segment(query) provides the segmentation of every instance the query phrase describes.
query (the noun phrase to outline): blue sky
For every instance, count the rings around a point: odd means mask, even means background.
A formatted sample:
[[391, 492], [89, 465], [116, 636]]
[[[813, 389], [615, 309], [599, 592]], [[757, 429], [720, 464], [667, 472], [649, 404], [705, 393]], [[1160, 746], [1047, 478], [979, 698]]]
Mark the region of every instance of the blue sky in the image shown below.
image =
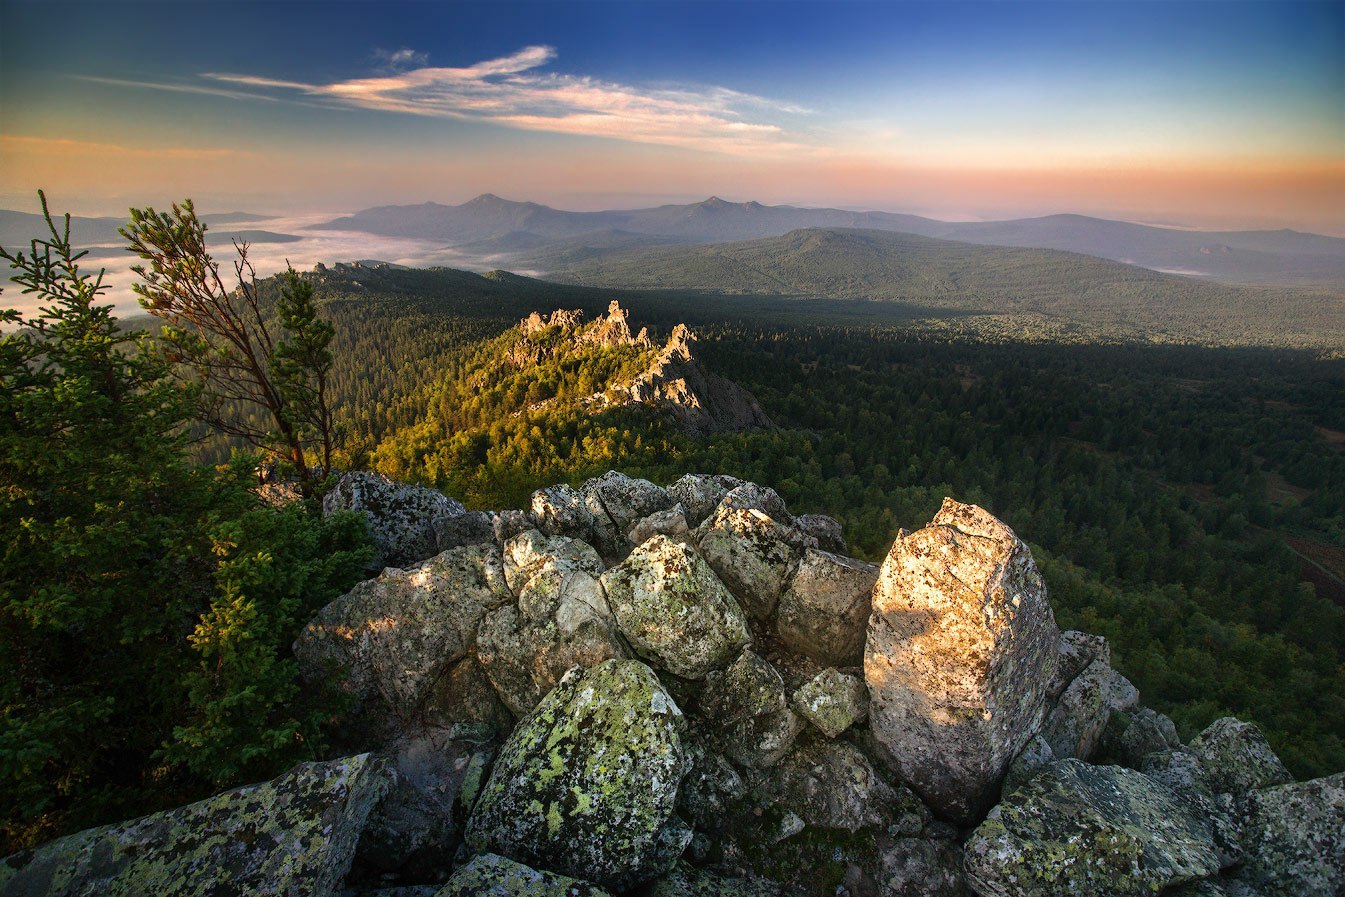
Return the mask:
[[1345, 224], [1345, 2], [721, 3], [303, 3], [111, 2], [80, 4], [0, 0], [0, 204], [15, 208], [40, 185], [93, 211], [190, 195], [279, 211], [432, 200], [456, 202], [487, 191], [579, 209], [722, 194], [737, 199], [885, 208], [965, 218], [1075, 211], [1197, 223], [1291, 224], [1335, 232]]

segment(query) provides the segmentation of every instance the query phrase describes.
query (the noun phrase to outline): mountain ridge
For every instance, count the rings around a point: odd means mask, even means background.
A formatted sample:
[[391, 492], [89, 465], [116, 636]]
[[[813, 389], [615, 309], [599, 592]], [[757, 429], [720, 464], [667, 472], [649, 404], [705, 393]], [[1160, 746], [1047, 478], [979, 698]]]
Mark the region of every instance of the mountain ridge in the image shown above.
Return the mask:
[[517, 230], [553, 240], [576, 240], [588, 233], [615, 230], [672, 240], [711, 243], [778, 236], [803, 227], [841, 227], [883, 230], [976, 244], [1072, 251], [1158, 270], [1172, 269], [1209, 279], [1251, 283], [1345, 283], [1345, 239], [1295, 230], [1194, 230], [1156, 226], [1070, 213], [997, 221], [945, 221], [902, 213], [766, 205], [753, 201], [733, 203], [714, 195], [698, 203], [632, 209], [583, 212], [560, 210], [538, 203], [509, 201], [494, 194], [483, 194], [458, 206], [435, 203], [378, 206], [318, 225], [314, 229], [352, 230], [382, 235], [469, 242], [494, 240]]

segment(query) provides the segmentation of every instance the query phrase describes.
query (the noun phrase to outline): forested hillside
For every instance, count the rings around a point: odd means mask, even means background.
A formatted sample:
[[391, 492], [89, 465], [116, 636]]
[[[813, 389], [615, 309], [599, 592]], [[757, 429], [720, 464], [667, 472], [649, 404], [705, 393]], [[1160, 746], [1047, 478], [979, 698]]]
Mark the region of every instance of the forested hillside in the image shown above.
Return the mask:
[[622, 249], [593, 253], [541, 252], [527, 264], [549, 271], [554, 279], [590, 286], [699, 291], [708, 294], [747, 294], [884, 301], [940, 309], [946, 314], [1032, 314], [1100, 336], [1142, 342], [1333, 347], [1345, 346], [1345, 302], [1338, 291], [1307, 289], [1297, 290], [1223, 286], [1068, 252], [977, 245], [874, 230], [812, 229], [766, 239], [712, 245]]

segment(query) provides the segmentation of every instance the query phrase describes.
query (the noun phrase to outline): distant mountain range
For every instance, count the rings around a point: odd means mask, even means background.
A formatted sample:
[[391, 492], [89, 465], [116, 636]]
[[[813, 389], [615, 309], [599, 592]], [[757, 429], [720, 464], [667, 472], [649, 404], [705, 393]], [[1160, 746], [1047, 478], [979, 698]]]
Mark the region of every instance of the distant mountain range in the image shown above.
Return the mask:
[[461, 205], [426, 204], [372, 208], [314, 227], [429, 240], [496, 254], [547, 273], [562, 269], [576, 252], [592, 256], [627, 250], [632, 246], [682, 242], [715, 243], [772, 237], [807, 228], [842, 228], [890, 231], [976, 244], [1067, 250], [1162, 271], [1231, 282], [1280, 284], [1345, 283], [1345, 239], [1292, 231], [1197, 231], [1166, 228], [1074, 215], [987, 222], [946, 222], [913, 215], [726, 202], [717, 196], [691, 205], [668, 205], [643, 209], [589, 212], [562, 211], [531, 202], [514, 202], [487, 193]]

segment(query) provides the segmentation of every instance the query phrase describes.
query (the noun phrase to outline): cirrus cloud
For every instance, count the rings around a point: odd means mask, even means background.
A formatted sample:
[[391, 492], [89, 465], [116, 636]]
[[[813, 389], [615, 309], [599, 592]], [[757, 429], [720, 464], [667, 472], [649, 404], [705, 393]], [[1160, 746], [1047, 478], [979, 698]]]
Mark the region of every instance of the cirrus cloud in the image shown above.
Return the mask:
[[[720, 87], [653, 87], [622, 84], [590, 77], [536, 71], [556, 59], [556, 50], [546, 46], [528, 46], [510, 55], [461, 67], [416, 67], [378, 76], [323, 83], [310, 83], [233, 73], [203, 73], [202, 78], [236, 91], [247, 91], [268, 99], [292, 97], [339, 106], [488, 123], [528, 130], [601, 137], [733, 154], [792, 153], [809, 147], [786, 130], [780, 120], [807, 114], [806, 108]], [[420, 60], [420, 55], [405, 49], [394, 54], [404, 60]]]

